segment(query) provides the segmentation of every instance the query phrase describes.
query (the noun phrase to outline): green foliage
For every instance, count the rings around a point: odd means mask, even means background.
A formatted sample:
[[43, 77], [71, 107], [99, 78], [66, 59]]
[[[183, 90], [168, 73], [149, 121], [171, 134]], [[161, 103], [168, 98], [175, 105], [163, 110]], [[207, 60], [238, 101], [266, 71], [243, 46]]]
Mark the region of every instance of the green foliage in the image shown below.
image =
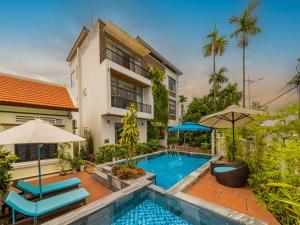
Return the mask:
[[96, 154], [95, 160], [96, 164], [100, 164], [105, 162], [109, 162], [113, 160], [113, 158], [117, 159], [121, 159], [125, 158], [126, 152], [126, 148], [123, 146], [119, 144], [114, 145], [112, 144], [110, 145], [104, 145], [100, 147], [98, 152]]
[[[118, 159], [124, 159], [126, 156], [126, 147], [122, 145], [118, 144], [116, 145], [105, 145], [101, 146], [96, 154], [96, 158], [95, 159], [96, 164], [99, 164], [107, 162], [113, 161], [113, 158], [117, 160]], [[149, 142], [143, 143], [138, 143], [136, 146], [136, 152], [135, 150], [136, 155], [148, 154], [157, 151], [159, 147], [159, 143], [158, 140], [150, 140]]]
[[[197, 123], [201, 118], [201, 117], [205, 116], [214, 112], [214, 95], [212, 90], [211, 89], [209, 94], [202, 97], [197, 98], [193, 98], [192, 102], [188, 105], [187, 109], [187, 113], [184, 115], [183, 120], [186, 121], [191, 121]], [[216, 96], [216, 100], [217, 102], [216, 106], [218, 111], [224, 110], [224, 109], [233, 104], [238, 104], [242, 97], [242, 93], [238, 91], [238, 89], [237, 84], [234, 84], [228, 83], [223, 89], [219, 90]]]
[[180, 138], [168, 138], [168, 145], [173, 144], [179, 144], [180, 142]]
[[119, 143], [124, 146], [125, 146], [127, 151], [125, 153], [127, 164], [129, 164], [131, 160], [132, 156], [134, 156], [139, 137], [139, 131], [137, 127], [137, 113], [136, 108], [134, 104], [131, 104], [129, 108], [128, 107], [129, 112], [127, 112], [125, 116], [121, 119], [121, 121], [123, 125], [122, 131], [120, 135], [120, 138]]
[[5, 194], [9, 187], [12, 177], [12, 175], [11, 174], [13, 169], [12, 164], [18, 160], [18, 157], [14, 155], [7, 151], [2, 150], [0, 145], [0, 198]]
[[213, 32], [212, 30], [207, 36], [207, 38], [209, 42], [205, 45], [203, 47], [203, 51], [204, 57], [208, 57], [214, 55], [212, 56], [221, 55], [219, 56], [223, 55], [227, 45], [228, 45], [228, 41], [226, 40], [225, 36], [218, 36], [218, 31], [215, 25]]
[[169, 117], [168, 104], [168, 100], [169, 96], [168, 95], [168, 91], [166, 87], [163, 83], [163, 81], [165, 77], [164, 73], [160, 70], [156, 68], [151, 68], [150, 70], [152, 86], [152, 90], [154, 105], [154, 123], [160, 124], [161, 126], [166, 127], [167, 127]]
[[[58, 167], [60, 168], [60, 172], [63, 174], [67, 173], [66, 172], [66, 169], [71, 165], [70, 161], [72, 157], [71, 157], [70, 153], [66, 151], [67, 144], [61, 144], [57, 147], [59, 148], [58, 151]], [[75, 154], [75, 151], [74, 152]]]
[[[290, 105], [279, 111], [281, 112], [276, 116], [271, 116], [269, 118], [285, 120], [285, 124], [280, 122], [276, 125], [272, 127], [263, 127], [259, 125], [262, 120], [269, 119], [265, 116], [261, 118], [257, 117], [258, 122], [251, 125], [245, 129], [236, 129], [237, 159], [247, 162], [250, 170], [250, 176], [248, 181], [253, 191], [259, 200], [265, 204], [267, 208], [276, 218], [280, 223], [289, 225], [300, 224], [300, 178], [299, 174], [300, 168], [300, 138], [296, 135], [298, 127], [295, 123], [296, 120], [291, 121], [284, 119], [291, 113], [293, 114], [297, 108], [295, 105]], [[231, 137], [231, 129], [225, 131], [226, 145], [230, 149]], [[281, 142], [279, 136], [286, 136], [285, 143]]]
[[94, 145], [92, 132], [89, 130], [85, 130], [84, 133], [84, 137], [86, 140], [86, 147], [88, 154], [94, 154]]
[[179, 99], [178, 104], [180, 104], [181, 110], [180, 119], [180, 123], [181, 123], [185, 112], [184, 105], [184, 103], [188, 100], [186, 99], [188, 98], [183, 95], [179, 95]]

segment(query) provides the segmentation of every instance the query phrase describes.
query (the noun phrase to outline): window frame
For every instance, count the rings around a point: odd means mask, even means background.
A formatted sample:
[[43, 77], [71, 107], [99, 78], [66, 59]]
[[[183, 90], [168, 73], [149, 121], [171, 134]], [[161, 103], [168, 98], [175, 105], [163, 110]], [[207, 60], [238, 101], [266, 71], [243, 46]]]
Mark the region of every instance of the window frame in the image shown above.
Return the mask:
[[[176, 80], [169, 76], [168, 77], [168, 85], [169, 91], [174, 92], [172, 93], [176, 93], [177, 89], [177, 84]], [[174, 87], [174, 90], [171, 88]], [[173, 84], [171, 83], [174, 82]]]
[[[25, 160], [24, 160], [20, 158], [19, 159], [17, 162], [25, 162], [36, 161], [38, 160], [37, 155], [37, 144], [15, 144], [14, 147], [14, 151], [15, 155], [19, 157], [21, 149], [19, 148], [25, 148]], [[54, 159], [56, 159], [58, 154], [58, 148], [57, 144], [43, 144], [43, 145], [41, 148], [41, 152], [44, 151], [45, 151], [45, 157], [42, 158], [42, 153], [41, 156], [41, 160]], [[57, 153], [50, 155], [50, 151], [52, 146], [55, 146], [55, 152]], [[36, 157], [32, 158], [31, 157], [33, 156], [30, 156], [32, 150], [36, 152]]]
[[[173, 115], [176, 116], [177, 110], [177, 102], [175, 100], [171, 99], [170, 98], [168, 103], [169, 109], [168, 107], [169, 111], [169, 115]], [[175, 113], [173, 113], [174, 111], [173, 110], [171, 111], [170, 107], [171, 109], [170, 105], [171, 106], [170, 102], [173, 102], [174, 103], [173, 107], [174, 106]]]

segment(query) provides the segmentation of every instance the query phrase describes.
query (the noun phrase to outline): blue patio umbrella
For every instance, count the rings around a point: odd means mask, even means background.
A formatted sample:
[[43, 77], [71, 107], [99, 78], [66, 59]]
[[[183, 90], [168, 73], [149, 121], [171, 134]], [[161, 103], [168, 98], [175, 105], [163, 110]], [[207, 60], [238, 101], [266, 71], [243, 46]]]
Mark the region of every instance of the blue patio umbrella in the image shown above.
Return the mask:
[[[184, 122], [186, 123], [169, 128], [168, 131], [203, 131], [210, 132], [211, 130], [210, 128], [203, 126], [200, 125], [192, 122]], [[184, 144], [185, 142], [185, 134], [184, 136]]]

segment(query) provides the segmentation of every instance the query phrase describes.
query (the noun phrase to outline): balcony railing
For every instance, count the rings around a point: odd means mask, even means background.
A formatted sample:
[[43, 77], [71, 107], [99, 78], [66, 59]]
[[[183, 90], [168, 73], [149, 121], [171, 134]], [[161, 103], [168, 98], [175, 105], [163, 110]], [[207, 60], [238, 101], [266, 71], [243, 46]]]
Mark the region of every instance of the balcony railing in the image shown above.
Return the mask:
[[127, 109], [130, 105], [131, 103], [135, 104], [136, 107], [139, 112], [151, 113], [151, 105], [144, 104], [129, 100], [119, 97], [112, 96], [111, 101], [111, 106], [114, 107], [125, 109]]
[[108, 48], [105, 48], [100, 54], [100, 59], [101, 63], [104, 59], [108, 59], [130, 70], [148, 79], [150, 79], [150, 72], [144, 68], [134, 62], [128, 57], [126, 57]]

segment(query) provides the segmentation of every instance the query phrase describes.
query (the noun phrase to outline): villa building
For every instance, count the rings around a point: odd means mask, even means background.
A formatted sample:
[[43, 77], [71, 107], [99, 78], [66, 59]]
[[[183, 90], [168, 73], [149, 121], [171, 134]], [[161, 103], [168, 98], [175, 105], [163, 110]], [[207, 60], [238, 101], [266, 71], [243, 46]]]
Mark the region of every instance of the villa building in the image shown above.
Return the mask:
[[[69, 64], [71, 83], [71, 91], [79, 112], [73, 113], [79, 129], [78, 133], [82, 135], [85, 130], [91, 130], [94, 137], [95, 150], [102, 144], [116, 144], [119, 138], [121, 125], [121, 118], [126, 114], [128, 105], [133, 102], [137, 105], [138, 128], [140, 132], [139, 141], [143, 142], [147, 141], [147, 124], [154, 118], [153, 109], [153, 100], [149, 68], [152, 66], [161, 69], [164, 73], [166, 78], [164, 81], [166, 86], [169, 90], [169, 110], [170, 114], [169, 127], [178, 124], [178, 77], [183, 73], [156, 51], [152, 47], [139, 37], [133, 38], [126, 32], [116, 25], [111, 22], [105, 23], [98, 19], [94, 24], [91, 30], [84, 27], [75, 42], [66, 60]], [[163, 144], [166, 144], [167, 134], [164, 134]]]
[[[33, 119], [39, 118], [70, 132], [74, 130], [71, 112], [77, 111], [77, 109], [73, 103], [66, 87], [55, 84], [30, 79], [12, 75], [0, 73], [0, 132]], [[10, 151], [19, 157], [18, 162], [14, 163], [13, 179], [25, 178], [37, 176], [38, 172], [37, 165], [37, 144], [24, 144], [8, 145], [3, 146], [3, 149]], [[59, 170], [57, 163], [58, 162], [57, 155], [58, 148], [57, 144], [44, 144], [41, 149], [41, 153], [42, 175], [57, 173]], [[72, 148], [71, 147], [67, 150], [72, 154]]]

